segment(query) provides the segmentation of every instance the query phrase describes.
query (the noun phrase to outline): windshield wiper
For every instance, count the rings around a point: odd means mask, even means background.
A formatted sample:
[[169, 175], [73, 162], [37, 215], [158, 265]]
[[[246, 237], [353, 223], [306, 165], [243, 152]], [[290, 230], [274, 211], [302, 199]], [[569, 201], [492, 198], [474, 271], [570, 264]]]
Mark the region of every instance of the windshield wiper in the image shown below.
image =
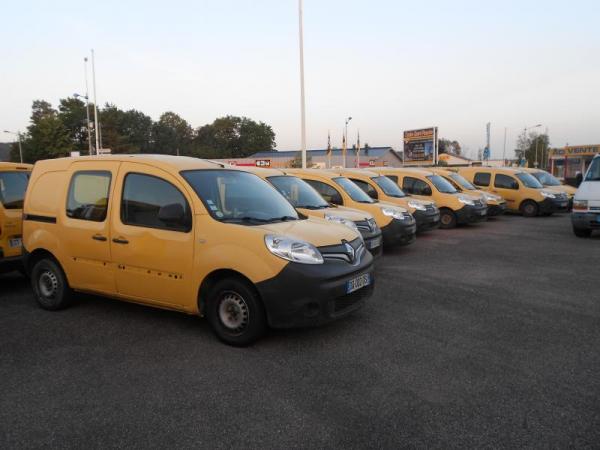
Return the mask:
[[272, 221], [269, 219], [264, 219], [252, 217], [244, 216], [246, 217], [236, 218], [225, 218], [220, 221], [228, 223], [249, 222], [266, 223]]
[[296, 208], [307, 209], [311, 210], [315, 210], [327, 208], [330, 206], [328, 205], [297, 205]]
[[277, 222], [282, 221], [282, 222], [294, 220], [297, 220], [297, 218], [292, 216], [287, 216], [288, 215], [279, 217], [275, 218], [272, 218], [266, 221], [269, 222]]

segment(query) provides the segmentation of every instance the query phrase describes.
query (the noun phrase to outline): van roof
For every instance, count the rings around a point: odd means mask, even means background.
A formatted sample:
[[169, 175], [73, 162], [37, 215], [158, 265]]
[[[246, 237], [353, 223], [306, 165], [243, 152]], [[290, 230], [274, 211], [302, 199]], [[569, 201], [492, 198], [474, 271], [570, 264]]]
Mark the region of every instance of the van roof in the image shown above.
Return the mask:
[[7, 171], [31, 171], [33, 167], [33, 165], [22, 163], [21, 163], [0, 162], [0, 170]]
[[287, 174], [294, 175], [300, 177], [304, 174], [311, 176], [319, 177], [325, 179], [330, 179], [337, 178], [341, 176], [339, 173], [332, 170], [320, 169], [286, 169], [285, 172]]
[[338, 169], [340, 170], [331, 169], [331, 171], [333, 171], [344, 176], [355, 175], [370, 177], [376, 177], [380, 175], [380, 174], [370, 170], [366, 169], [350, 168], [346, 168], [348, 169]]
[[403, 173], [410, 173], [423, 176], [433, 175], [433, 172], [427, 168], [411, 167], [394, 168], [392, 167], [383, 167], [377, 169], [377, 172]]
[[90, 163], [99, 162], [131, 162], [149, 164], [167, 170], [178, 171], [189, 170], [225, 168], [230, 169], [236, 169], [236, 167], [218, 162], [190, 157], [167, 155], [143, 154], [137, 154], [135, 155], [113, 155], [73, 157], [44, 160], [37, 162], [36, 165], [43, 165], [46, 169], [61, 170], [66, 170], [73, 162], [86, 162]]
[[285, 171], [273, 168], [267, 168], [252, 166], [241, 166], [239, 170], [247, 171], [251, 172], [262, 177], [281, 176], [285, 175]]

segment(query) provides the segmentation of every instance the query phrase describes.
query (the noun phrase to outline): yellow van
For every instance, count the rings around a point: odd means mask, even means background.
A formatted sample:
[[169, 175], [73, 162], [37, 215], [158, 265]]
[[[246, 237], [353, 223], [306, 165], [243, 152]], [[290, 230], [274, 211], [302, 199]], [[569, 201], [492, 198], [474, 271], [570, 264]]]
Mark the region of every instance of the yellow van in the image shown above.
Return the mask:
[[115, 156], [68, 158], [38, 162], [34, 167], [25, 199], [23, 233], [26, 266], [30, 274], [35, 298], [42, 308], [53, 310], [67, 307], [74, 292], [88, 292], [151, 306], [206, 316], [217, 337], [230, 345], [247, 345], [261, 336], [267, 327], [288, 327], [320, 324], [342, 317], [359, 308], [372, 293], [374, 285], [373, 260], [359, 235], [346, 226], [315, 218], [303, 218], [275, 188], [254, 174], [199, 159], [161, 155]]
[[303, 180], [293, 175], [287, 174], [282, 170], [276, 169], [252, 167], [243, 167], [242, 170], [247, 170], [270, 182], [301, 214], [340, 223], [361, 234], [367, 248], [376, 258], [382, 254], [382, 233], [372, 215], [367, 212], [335, 205], [327, 203], [315, 189]]
[[572, 209], [573, 201], [574, 196], [578, 188], [564, 184], [550, 173], [546, 171], [541, 169], [529, 168], [525, 168], [521, 170], [523, 170], [529, 173], [535, 177], [544, 187], [549, 188], [553, 190], [565, 193], [567, 195], [569, 202], [568, 209], [571, 210]]
[[31, 170], [33, 166], [25, 164], [19, 164], [0, 162], [0, 271], [4, 272], [20, 268], [22, 251], [22, 211], [25, 194]]
[[487, 206], [478, 197], [461, 193], [451, 184], [441, 176], [434, 174], [431, 170], [416, 168], [386, 168], [373, 169], [378, 173], [384, 175], [397, 183], [404, 192], [417, 198], [434, 201], [440, 211], [440, 227], [446, 229], [453, 228], [460, 224], [476, 223], [487, 219]]
[[478, 196], [483, 202], [487, 204], [487, 213], [488, 217], [498, 216], [504, 213], [507, 207], [506, 202], [501, 196], [484, 191], [476, 187], [462, 176], [455, 171], [437, 168], [431, 168], [430, 170], [434, 173], [443, 177], [453, 185], [459, 192], [463, 192], [471, 195]]
[[417, 232], [421, 232], [431, 230], [439, 227], [440, 217], [439, 211], [434, 202], [420, 200], [407, 195], [401, 190], [397, 184], [385, 176], [369, 170], [359, 169], [343, 169], [341, 170], [336, 170], [337, 173], [350, 179], [372, 198], [394, 204], [406, 209], [414, 216], [417, 226]]
[[567, 211], [568, 205], [568, 199], [566, 195], [553, 189], [544, 188], [542, 184], [534, 177], [521, 168], [469, 167], [459, 168], [459, 174], [479, 188], [501, 196], [506, 200], [508, 211], [519, 212], [526, 217], [533, 217], [541, 214], [548, 215], [560, 211]]
[[361, 210], [372, 214], [378, 226], [382, 230], [384, 246], [407, 245], [413, 243], [416, 238], [416, 223], [414, 217], [405, 209], [389, 203], [372, 199], [353, 182], [347, 178], [340, 176], [336, 171], [313, 169], [286, 169], [286, 173], [294, 174], [308, 183], [329, 203]]

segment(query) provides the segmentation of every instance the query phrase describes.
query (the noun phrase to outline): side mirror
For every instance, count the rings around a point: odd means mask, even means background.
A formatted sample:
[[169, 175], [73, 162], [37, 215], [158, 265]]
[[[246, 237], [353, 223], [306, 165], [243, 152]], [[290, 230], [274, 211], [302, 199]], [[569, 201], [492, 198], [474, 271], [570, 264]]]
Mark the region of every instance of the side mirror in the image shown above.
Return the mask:
[[160, 208], [158, 215], [158, 219], [162, 222], [168, 225], [174, 225], [187, 226], [186, 215], [183, 206], [179, 203], [172, 203], [164, 206]]

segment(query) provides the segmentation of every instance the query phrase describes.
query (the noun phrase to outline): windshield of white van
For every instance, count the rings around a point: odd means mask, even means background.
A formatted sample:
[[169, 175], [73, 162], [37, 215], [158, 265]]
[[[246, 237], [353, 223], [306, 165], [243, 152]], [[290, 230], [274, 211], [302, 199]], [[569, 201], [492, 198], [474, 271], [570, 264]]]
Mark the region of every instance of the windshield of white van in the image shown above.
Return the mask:
[[25, 193], [29, 179], [29, 172], [0, 172], [0, 202], [5, 209], [22, 209], [24, 200]]
[[391, 197], [398, 198], [402, 198], [407, 196], [399, 187], [396, 183], [386, 176], [378, 176], [371, 179], [376, 182], [378, 186], [382, 189], [385, 194]]
[[540, 181], [541, 184], [545, 186], [561, 186], [561, 182], [551, 174], [547, 172], [543, 171], [538, 171], [540, 172], [533, 172], [533, 176]]
[[516, 174], [516, 176], [526, 187], [530, 188], [539, 189], [543, 188], [543, 185], [534, 177], [528, 173], [522, 172]]
[[351, 199], [359, 203], [373, 203], [377, 202], [370, 197], [359, 187], [352, 181], [347, 178], [343, 177], [338, 177], [333, 179], [333, 181], [343, 188], [346, 193], [351, 197]]
[[600, 158], [594, 158], [590, 167], [586, 175], [585, 181], [600, 181]]
[[281, 175], [268, 177], [268, 181], [272, 183], [283, 196], [296, 208], [301, 208], [314, 210], [327, 208], [330, 206], [313, 187], [304, 181], [294, 176]]
[[202, 201], [213, 218], [223, 222], [253, 225], [264, 223], [280, 222], [299, 219], [298, 214], [289, 202], [271, 185], [254, 174], [235, 170], [190, 170], [181, 173]]
[[451, 173], [449, 176], [452, 180], [458, 184], [462, 189], [469, 190], [476, 190], [477, 188], [467, 180], [463, 177], [457, 173]]

